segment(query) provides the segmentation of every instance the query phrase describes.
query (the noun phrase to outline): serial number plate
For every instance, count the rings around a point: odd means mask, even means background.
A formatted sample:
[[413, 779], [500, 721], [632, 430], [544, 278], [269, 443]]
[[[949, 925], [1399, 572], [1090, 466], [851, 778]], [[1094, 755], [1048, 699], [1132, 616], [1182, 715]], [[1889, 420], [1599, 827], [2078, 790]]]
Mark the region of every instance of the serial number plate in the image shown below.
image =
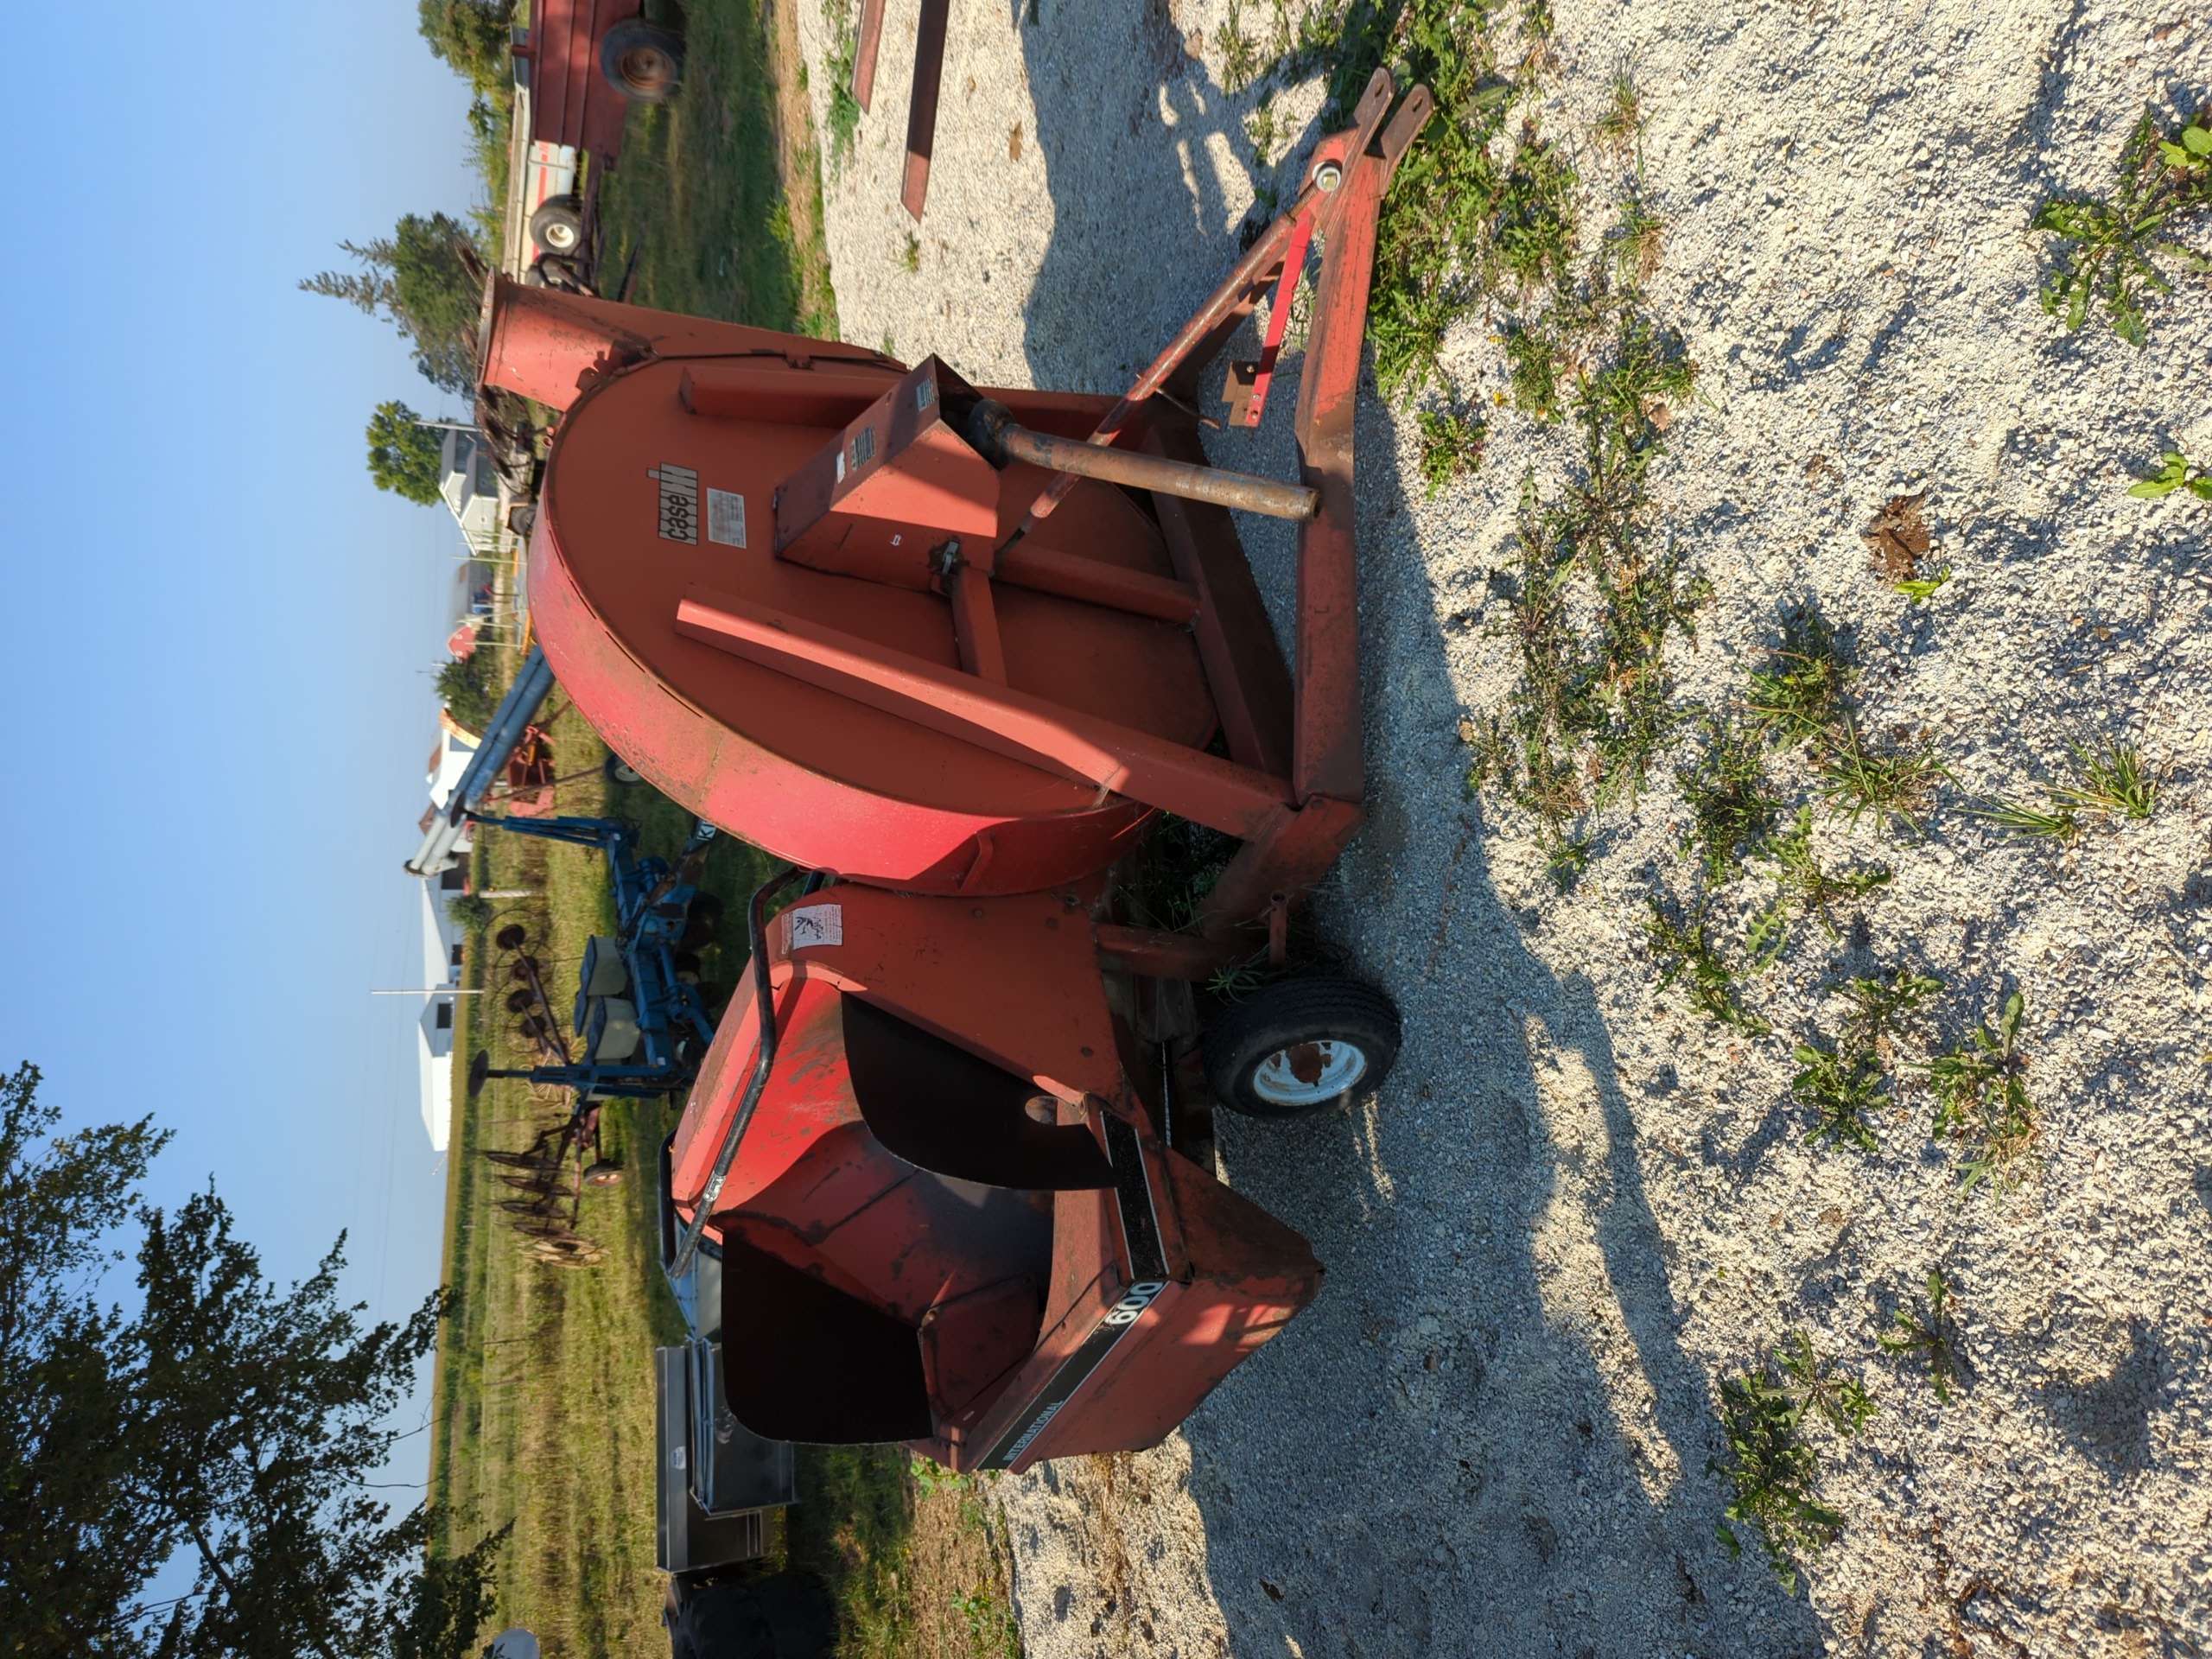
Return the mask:
[[658, 483], [658, 534], [662, 538], [691, 545], [697, 545], [700, 513], [698, 475], [695, 470], [664, 463], [650, 472]]

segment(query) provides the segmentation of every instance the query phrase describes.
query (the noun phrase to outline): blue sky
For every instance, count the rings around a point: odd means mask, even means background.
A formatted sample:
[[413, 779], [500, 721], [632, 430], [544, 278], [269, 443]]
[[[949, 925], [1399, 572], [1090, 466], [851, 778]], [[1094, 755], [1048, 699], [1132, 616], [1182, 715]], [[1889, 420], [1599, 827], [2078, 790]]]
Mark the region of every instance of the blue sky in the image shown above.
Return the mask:
[[[0, 411], [0, 537], [8, 580], [0, 611], [0, 709], [14, 738], [0, 834], [6, 947], [0, 950], [0, 1067], [31, 1059], [73, 1123], [153, 1114], [176, 1135], [152, 1178], [150, 1197], [171, 1205], [212, 1175], [274, 1275], [296, 1277], [347, 1230], [353, 1292], [381, 1316], [402, 1313], [435, 1284], [444, 1178], [420, 1120], [412, 1037], [419, 1001], [367, 995], [371, 987], [420, 984], [419, 891], [398, 868], [413, 848], [436, 709], [429, 674], [442, 658], [442, 588], [461, 542], [450, 516], [374, 491], [364, 470], [363, 425], [376, 402], [398, 397], [426, 412], [462, 412], [416, 374], [393, 330], [295, 283], [340, 259], [335, 243], [386, 232], [403, 211], [465, 210], [478, 189], [466, 166], [465, 89], [417, 36], [413, 1], [183, 8], [129, 0], [86, 37], [84, 14], [52, 5], [10, 12], [16, 62], [84, 65], [83, 73], [19, 75], [0, 109], [12, 175], [10, 257], [0, 268], [15, 375]], [[416, 1438], [394, 1471], [418, 1478], [426, 1437]]]

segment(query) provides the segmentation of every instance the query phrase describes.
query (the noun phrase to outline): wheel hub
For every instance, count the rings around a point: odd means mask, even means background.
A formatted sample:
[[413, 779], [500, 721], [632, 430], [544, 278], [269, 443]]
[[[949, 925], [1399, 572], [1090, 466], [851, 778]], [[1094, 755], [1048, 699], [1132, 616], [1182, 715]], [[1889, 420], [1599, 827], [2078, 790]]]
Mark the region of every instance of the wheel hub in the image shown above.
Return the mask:
[[1287, 1107], [1313, 1106], [1338, 1098], [1357, 1084], [1367, 1070], [1366, 1056], [1357, 1046], [1343, 1040], [1325, 1039], [1295, 1045], [1275, 1052], [1262, 1062], [1253, 1077], [1253, 1091], [1268, 1103]]

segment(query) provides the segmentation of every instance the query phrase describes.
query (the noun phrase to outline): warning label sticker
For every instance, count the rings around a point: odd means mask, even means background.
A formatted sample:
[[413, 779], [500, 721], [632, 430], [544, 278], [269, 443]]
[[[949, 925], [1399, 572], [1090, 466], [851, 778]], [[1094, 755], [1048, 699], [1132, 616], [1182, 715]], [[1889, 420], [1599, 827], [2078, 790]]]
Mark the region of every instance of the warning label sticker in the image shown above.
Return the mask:
[[786, 953], [810, 947], [841, 945], [843, 940], [842, 904], [824, 904], [793, 909], [784, 914]]
[[741, 494], [709, 487], [707, 492], [707, 534], [709, 543], [742, 548], [747, 546], [745, 503]]

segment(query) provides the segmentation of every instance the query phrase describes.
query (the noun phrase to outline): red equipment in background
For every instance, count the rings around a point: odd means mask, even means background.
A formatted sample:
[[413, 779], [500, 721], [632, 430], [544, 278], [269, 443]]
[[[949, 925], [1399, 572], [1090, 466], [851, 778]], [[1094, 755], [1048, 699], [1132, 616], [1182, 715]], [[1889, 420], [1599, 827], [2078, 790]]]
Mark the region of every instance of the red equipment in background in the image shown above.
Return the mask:
[[628, 101], [661, 102], [673, 96], [682, 70], [682, 38], [676, 31], [641, 18], [642, 0], [531, 0], [526, 37], [512, 48], [515, 56], [528, 60], [531, 140], [584, 149], [604, 164], [612, 164], [620, 153]]
[[[1122, 399], [972, 386], [934, 357], [911, 369], [867, 350], [499, 283], [486, 318], [485, 379], [564, 410], [547, 463], [531, 547], [535, 627], [571, 700], [634, 768], [693, 811], [840, 884], [756, 934], [754, 986], [725, 1019], [690, 1097], [671, 1161], [678, 1275], [702, 1238], [721, 1251], [728, 1405], [749, 1428], [780, 1439], [909, 1441], [958, 1469], [1153, 1444], [1316, 1293], [1319, 1271], [1303, 1240], [1171, 1148], [1172, 1090], [1190, 1082], [1189, 1046], [1162, 1052], [1161, 982], [1199, 980], [1262, 950], [1281, 960], [1287, 909], [1326, 871], [1357, 826], [1363, 794], [1351, 428], [1378, 202], [1431, 105], [1416, 87], [1386, 126], [1392, 83], [1378, 71], [1347, 130], [1320, 141], [1298, 197]], [[1208, 467], [1189, 409], [1198, 375], [1270, 286], [1287, 313], [1309, 236], [1324, 246], [1295, 419], [1301, 481], [1294, 486]], [[1335, 1104], [1376, 1080], [1396, 1050], [1395, 1017], [1377, 993], [1337, 982], [1284, 1001], [1313, 1014], [1311, 1029], [1231, 1011], [1249, 1042], [1207, 1050], [1212, 1087], [1231, 1105], [1284, 1115]], [[1180, 933], [1132, 926], [1106, 874], [1163, 809], [1243, 842]], [[1227, 507], [1299, 520], [1296, 678], [1286, 671]]]

